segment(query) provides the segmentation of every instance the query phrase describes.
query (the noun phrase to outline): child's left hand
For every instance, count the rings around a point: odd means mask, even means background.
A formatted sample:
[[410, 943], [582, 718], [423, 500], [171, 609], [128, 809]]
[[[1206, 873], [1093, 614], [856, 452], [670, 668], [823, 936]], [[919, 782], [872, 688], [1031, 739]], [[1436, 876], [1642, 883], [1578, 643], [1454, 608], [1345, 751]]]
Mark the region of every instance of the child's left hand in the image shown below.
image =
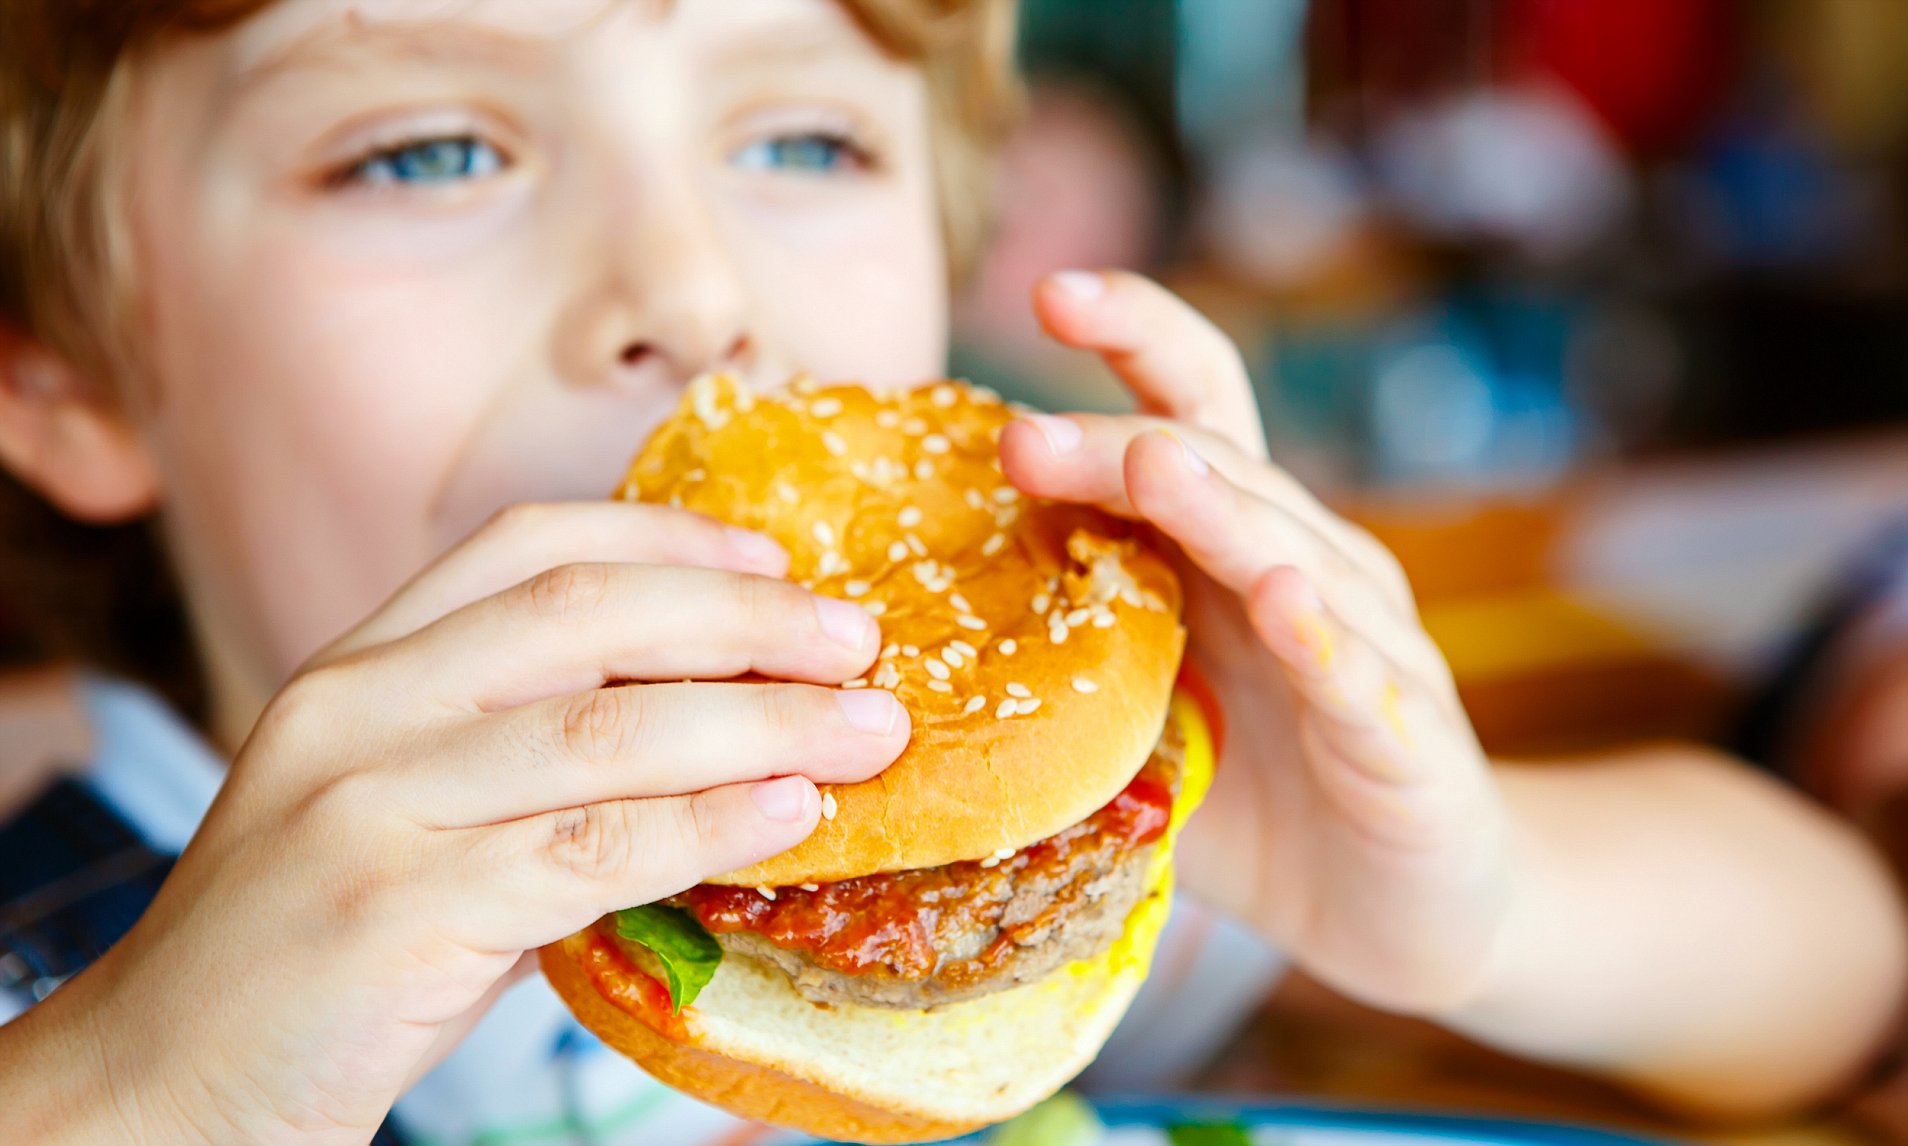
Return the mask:
[[1213, 793], [1183, 848], [1182, 879], [1193, 892], [1255, 925], [1314, 975], [1352, 996], [1389, 1009], [1434, 1015], [1461, 1006], [1478, 988], [1508, 914], [1514, 871], [1505, 811], [1444, 662], [1420, 624], [1408, 585], [1393, 557], [1370, 536], [1333, 515], [1269, 460], [1253, 392], [1237, 350], [1214, 326], [1173, 295], [1137, 275], [1069, 273], [1042, 283], [1034, 304], [1049, 333], [1063, 344], [1099, 353], [1139, 400], [1140, 416], [1027, 416], [1009, 427], [1001, 441], [1006, 474], [1031, 496], [1092, 504], [1148, 524], [1175, 547], [1185, 587], [1191, 658], [1222, 703], [1228, 731]]

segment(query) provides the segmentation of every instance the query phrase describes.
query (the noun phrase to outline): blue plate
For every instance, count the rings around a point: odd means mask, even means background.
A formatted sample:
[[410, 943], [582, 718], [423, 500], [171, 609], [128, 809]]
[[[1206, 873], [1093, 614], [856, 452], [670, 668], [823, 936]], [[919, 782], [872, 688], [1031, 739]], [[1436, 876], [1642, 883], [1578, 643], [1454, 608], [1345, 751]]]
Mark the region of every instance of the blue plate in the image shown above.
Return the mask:
[[[1169, 1146], [1168, 1128], [1192, 1124], [1230, 1124], [1242, 1127], [1251, 1146], [1454, 1146], [1461, 1143], [1476, 1146], [1668, 1146], [1664, 1141], [1571, 1125], [1463, 1116], [1429, 1115], [1271, 1102], [1240, 1102], [1189, 1100], [1096, 1101], [1094, 1108], [1108, 1129], [1104, 1146]], [[961, 1146], [982, 1146], [988, 1137], [984, 1133], [953, 1140]]]

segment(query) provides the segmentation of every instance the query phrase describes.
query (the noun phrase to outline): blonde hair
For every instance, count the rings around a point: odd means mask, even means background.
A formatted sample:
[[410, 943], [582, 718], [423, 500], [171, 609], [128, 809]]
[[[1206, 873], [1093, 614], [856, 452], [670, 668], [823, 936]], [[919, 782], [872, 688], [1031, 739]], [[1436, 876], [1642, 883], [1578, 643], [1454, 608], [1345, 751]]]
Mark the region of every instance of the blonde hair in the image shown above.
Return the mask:
[[[141, 50], [161, 38], [214, 31], [253, 15], [273, 0], [0, 0], [0, 323], [59, 352], [97, 380], [119, 382], [135, 359], [130, 318], [137, 273], [126, 257], [112, 190], [110, 134], [130, 66]], [[0, 474], [0, 606], [30, 627], [28, 657], [72, 657], [146, 678], [179, 699], [197, 696], [197, 682], [184, 641], [165, 564], [150, 531], [138, 525], [104, 529], [67, 523], [8, 474]], [[883, 51], [918, 63], [926, 76], [942, 229], [953, 274], [963, 278], [983, 243], [991, 210], [989, 161], [1020, 111], [1021, 93], [1013, 59], [1017, 0], [839, 0]]]

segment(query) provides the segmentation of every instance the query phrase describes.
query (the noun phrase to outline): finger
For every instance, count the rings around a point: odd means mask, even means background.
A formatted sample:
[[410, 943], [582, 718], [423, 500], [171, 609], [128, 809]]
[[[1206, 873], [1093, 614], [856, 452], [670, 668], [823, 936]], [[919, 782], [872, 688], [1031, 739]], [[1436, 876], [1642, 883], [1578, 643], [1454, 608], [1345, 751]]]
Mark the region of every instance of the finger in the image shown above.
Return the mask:
[[797, 773], [820, 783], [850, 783], [870, 778], [895, 759], [908, 742], [912, 726], [907, 711], [891, 693], [872, 689], [849, 691], [794, 684], [695, 683], [638, 685], [597, 689], [544, 701], [474, 721], [452, 739], [450, 751], [411, 767], [401, 790], [413, 793], [409, 813], [432, 827], [466, 827], [609, 800], [674, 795]]
[[1367, 780], [1395, 786], [1425, 778], [1438, 761], [1452, 756], [1444, 747], [1454, 730], [1469, 731], [1461, 711], [1438, 705], [1421, 677], [1404, 670], [1335, 615], [1296, 569], [1285, 567], [1268, 570], [1247, 598], [1247, 613], [1257, 635], [1279, 661], [1308, 718], [1309, 732], [1328, 764], [1348, 765]]
[[[1032, 496], [1094, 505], [1117, 515], [1151, 520], [1165, 527], [1181, 513], [1174, 500], [1190, 499], [1202, 517], [1227, 516], [1232, 524], [1210, 527], [1199, 534], [1227, 542], [1218, 555], [1257, 556], [1247, 550], [1270, 550], [1281, 561], [1298, 564], [1332, 583], [1367, 581], [1382, 594], [1387, 606], [1401, 617], [1416, 617], [1409, 585], [1393, 556], [1368, 535], [1342, 521], [1291, 477], [1267, 462], [1245, 456], [1223, 439], [1153, 418], [1075, 414], [1026, 416], [1005, 427], [1000, 445], [1005, 473], [1016, 486]], [[1230, 494], [1229, 482], [1236, 482], [1277, 511], [1270, 522], [1240, 522], [1237, 514], [1219, 515], [1220, 506], [1203, 501], [1214, 494], [1211, 481], [1189, 481], [1187, 471], [1202, 466], [1220, 471], [1219, 493]], [[1268, 561], [1257, 559], [1221, 579], [1241, 593]], [[1263, 526], [1267, 533], [1230, 539], [1212, 529]], [[1135, 488], [1148, 489], [1153, 503], [1144, 511], [1134, 505]]]
[[789, 555], [767, 535], [727, 526], [707, 517], [672, 507], [606, 500], [598, 502], [523, 504], [507, 507], [413, 578], [376, 615], [329, 649], [321, 658], [339, 657], [407, 635], [461, 607], [525, 581], [543, 570], [583, 562], [678, 564], [778, 577], [786, 573]]
[[1188, 303], [1147, 278], [1125, 272], [1065, 271], [1047, 278], [1035, 290], [1035, 312], [1049, 334], [1064, 345], [1098, 353], [1134, 394], [1142, 411], [1193, 424], [1225, 438], [1254, 457], [1266, 456], [1262, 423], [1248, 374], [1233, 341]]
[[1186, 441], [1167, 432], [1144, 433], [1129, 446], [1124, 468], [1129, 494], [1141, 518], [1175, 542], [1202, 571], [1237, 594], [1248, 596], [1269, 568], [1293, 565], [1325, 596], [1335, 614], [1406, 674], [1432, 681], [1449, 675], [1442, 660], [1423, 633], [1414, 616], [1396, 609], [1385, 584], [1331, 542], [1330, 538], [1280, 504], [1255, 497], [1216, 472]]
[[877, 622], [856, 604], [815, 595], [786, 581], [730, 572], [677, 566], [579, 564], [554, 568], [506, 591], [463, 608], [378, 652], [379, 678], [406, 686], [421, 681], [443, 704], [491, 711], [622, 681], [730, 678], [748, 673], [807, 683], [836, 684], [861, 674], [872, 662], [880, 644]]
[[820, 816], [820, 797], [811, 781], [799, 776], [717, 788], [687, 796], [602, 802], [461, 833], [468, 855], [460, 866], [465, 895], [461, 925], [470, 929], [462, 938], [481, 949], [521, 950], [555, 941], [616, 910], [665, 898], [718, 874], [742, 868], [795, 846], [811, 833]]

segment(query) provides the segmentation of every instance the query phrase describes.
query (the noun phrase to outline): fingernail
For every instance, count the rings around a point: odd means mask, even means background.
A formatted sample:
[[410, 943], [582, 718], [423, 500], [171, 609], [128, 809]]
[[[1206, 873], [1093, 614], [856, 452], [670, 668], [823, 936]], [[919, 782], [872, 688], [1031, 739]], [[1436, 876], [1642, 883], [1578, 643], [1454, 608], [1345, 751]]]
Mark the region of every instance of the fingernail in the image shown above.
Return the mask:
[[1039, 431], [1054, 455], [1064, 455], [1072, 452], [1080, 446], [1083, 440], [1083, 431], [1079, 425], [1069, 419], [1043, 414], [1028, 414], [1023, 419]]
[[844, 717], [855, 730], [865, 733], [884, 736], [892, 733], [900, 714], [900, 704], [892, 694], [883, 690], [838, 690], [835, 695]]
[[762, 534], [748, 530], [730, 527], [725, 530], [727, 541], [731, 549], [746, 562], [752, 566], [766, 570], [781, 571], [787, 568], [788, 554], [777, 542]]
[[1170, 428], [1159, 431], [1174, 441], [1180, 446], [1188, 467], [1195, 475], [1204, 476], [1210, 473], [1209, 463], [1187, 442]]
[[800, 777], [784, 777], [752, 785], [751, 796], [761, 814], [769, 820], [780, 822], [793, 822], [801, 820], [806, 813], [810, 784]]
[[1051, 279], [1057, 288], [1074, 300], [1083, 302], [1096, 300], [1105, 294], [1106, 284], [1103, 276], [1094, 272], [1075, 270], [1066, 270], [1054, 274]]
[[814, 599], [821, 628], [830, 639], [852, 651], [860, 651], [873, 641], [875, 622], [863, 608], [851, 602], [819, 596]]

